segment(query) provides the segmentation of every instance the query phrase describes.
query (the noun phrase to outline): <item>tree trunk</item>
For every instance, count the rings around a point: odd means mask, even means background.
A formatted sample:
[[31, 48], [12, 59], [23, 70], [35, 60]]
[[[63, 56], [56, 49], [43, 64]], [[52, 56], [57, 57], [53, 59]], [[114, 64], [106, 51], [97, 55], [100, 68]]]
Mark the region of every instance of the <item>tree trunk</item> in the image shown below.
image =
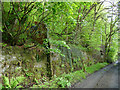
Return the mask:
[[[47, 76], [49, 77], [49, 81], [51, 79], [52, 75], [51, 63], [50, 54], [50, 50], [49, 52], [50, 47], [49, 36], [49, 28], [48, 30], [46, 23], [45, 26], [47, 30], [46, 35], [47, 33], [47, 38], [48, 42], [46, 47], [47, 51], [47, 55], [46, 53], [47, 57]], [[48, 46], [48, 47], [47, 48], [47, 46]]]
[[[49, 78], [50, 80], [52, 76], [51, 63], [50, 56], [50, 52], [51, 51], [47, 50], [48, 51], [46, 55], [47, 57], [47, 75]], [[46, 46], [46, 50], [47, 49], [50, 48], [50, 44], [48, 40], [48, 48]]]

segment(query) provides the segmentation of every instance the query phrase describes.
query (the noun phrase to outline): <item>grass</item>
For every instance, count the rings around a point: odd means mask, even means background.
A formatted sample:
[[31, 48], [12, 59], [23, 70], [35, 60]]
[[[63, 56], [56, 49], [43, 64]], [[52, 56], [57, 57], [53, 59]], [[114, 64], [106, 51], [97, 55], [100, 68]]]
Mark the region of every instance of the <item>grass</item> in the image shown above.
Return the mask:
[[93, 73], [98, 70], [107, 65], [109, 64], [105, 62], [106, 63], [98, 63], [86, 68], [87, 73], [91, 74], [92, 73]]

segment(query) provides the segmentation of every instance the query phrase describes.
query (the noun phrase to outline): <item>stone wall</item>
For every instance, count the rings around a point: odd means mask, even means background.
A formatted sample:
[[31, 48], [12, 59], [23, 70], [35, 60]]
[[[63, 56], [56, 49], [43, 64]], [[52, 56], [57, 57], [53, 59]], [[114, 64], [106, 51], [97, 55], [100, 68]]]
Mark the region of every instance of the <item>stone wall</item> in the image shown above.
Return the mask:
[[[46, 69], [47, 58], [46, 57], [45, 50], [42, 48], [34, 48], [26, 50], [25, 50], [22, 48], [15, 46], [17, 47], [10, 47], [12, 46], [4, 48], [2, 50], [2, 54], [1, 59], [2, 63], [0, 64], [3, 68], [2, 69], [3, 73], [5, 70], [11, 70], [7, 68], [11, 67], [9, 66], [14, 67], [23, 67], [27, 69], [29, 68], [29, 70], [33, 72], [37, 70], [38, 72], [42, 74], [47, 72]], [[83, 51], [81, 51], [81, 49], [76, 47], [70, 46], [70, 49], [68, 49], [64, 47], [60, 47], [61, 53], [65, 55], [65, 57], [58, 55], [60, 54], [55, 53], [51, 53], [51, 63], [52, 71], [52, 75], [60, 75], [65, 72], [68, 73], [72, 71], [74, 71], [79, 69], [83, 69], [86, 67], [83, 65], [87, 65], [88, 66], [94, 63], [94, 58], [91, 56], [87, 55], [87, 53]], [[53, 47], [52, 45], [52, 48], [55, 48], [55, 46]], [[6, 62], [6, 66], [5, 64]]]

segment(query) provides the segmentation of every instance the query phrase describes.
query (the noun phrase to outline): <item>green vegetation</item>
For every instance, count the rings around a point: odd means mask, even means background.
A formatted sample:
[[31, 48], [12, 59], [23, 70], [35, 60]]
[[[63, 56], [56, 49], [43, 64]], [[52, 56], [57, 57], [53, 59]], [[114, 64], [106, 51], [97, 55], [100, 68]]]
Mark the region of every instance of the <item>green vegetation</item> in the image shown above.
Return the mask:
[[[81, 80], [86, 78], [87, 74], [91, 74], [107, 65], [109, 64], [107, 63], [98, 63], [96, 64], [86, 68], [87, 73], [86, 73], [82, 70], [76, 71], [72, 73], [66, 74], [62, 74], [62, 75], [58, 77], [54, 76], [52, 80], [45, 82], [42, 84], [40, 84], [36, 79], [37, 84], [36, 85], [32, 85], [34, 86], [29, 88], [62, 88], [71, 87], [71, 84], [75, 83], [77, 81], [81, 81]], [[9, 86], [9, 81], [7, 77], [4, 77], [3, 80], [6, 87], [7, 88], [11, 88], [9, 87], [14, 88], [14, 87], [18, 88], [22, 88], [22, 86], [21, 85], [17, 86], [18, 82], [21, 83], [25, 77], [19, 76], [21, 77], [17, 77], [14, 81], [12, 77], [12, 80], [10, 84]]]
[[0, 89], [2, 89], [2, 84], [0, 84]]
[[[24, 82], [25, 77], [23, 76], [15, 77], [17, 78], [12, 77], [10, 81], [12, 82], [9, 82], [9, 78], [4, 76], [2, 77], [3, 79], [3, 81], [5, 88], [23, 88], [23, 86], [17, 84], [23, 83], [21, 82]], [[4, 87], [3, 86], [3, 88], [4, 88]]]
[[86, 68], [87, 73], [91, 74], [92, 73], [93, 73], [103, 67], [109, 64], [107, 63], [103, 62], [105, 63], [98, 63]]
[[[104, 7], [105, 1], [97, 2], [46, 2], [40, 1], [42, 2], [2, 2], [2, 27], [0, 30], [2, 33], [2, 43], [0, 43], [0, 46], [2, 46], [3, 53], [3, 58], [0, 62], [0, 65], [2, 62], [2, 68], [5, 68], [2, 78], [3, 78], [3, 83], [2, 87], [5, 88], [29, 88], [29, 87], [33, 88], [37, 87], [42, 88], [59, 88], [57, 87], [64, 88], [69, 87], [77, 80], [81, 80], [82, 78], [86, 78], [86, 74], [90, 74], [99, 69], [107, 65], [116, 61], [117, 60], [118, 46], [118, 32], [119, 28], [117, 27], [117, 23], [119, 19], [114, 9], [117, 5], [112, 5], [108, 7]], [[106, 12], [106, 10], [113, 10], [112, 12]]]
[[[76, 71], [72, 73], [64, 74], [62, 74], [62, 75], [58, 77], [54, 76], [52, 80], [48, 81], [47, 81], [42, 84], [39, 83], [38, 80], [35, 79], [36, 85], [32, 85], [34, 86], [29, 88], [62, 88], [71, 87], [71, 84], [75, 83], [77, 81], [81, 81], [81, 80], [86, 78], [87, 74], [91, 74], [107, 65], [109, 64], [107, 63], [98, 63], [96, 64], [95, 64], [91, 66], [86, 68], [87, 73], [86, 73], [82, 70]], [[3, 76], [3, 81], [5, 88], [23, 88], [23, 86], [19, 85], [18, 87], [18, 84], [23, 82], [25, 78], [26, 77], [20, 76], [15, 78], [17, 79], [13, 78], [12, 77], [10, 84], [9, 81], [8, 77]], [[45, 77], [44, 79], [46, 79]]]

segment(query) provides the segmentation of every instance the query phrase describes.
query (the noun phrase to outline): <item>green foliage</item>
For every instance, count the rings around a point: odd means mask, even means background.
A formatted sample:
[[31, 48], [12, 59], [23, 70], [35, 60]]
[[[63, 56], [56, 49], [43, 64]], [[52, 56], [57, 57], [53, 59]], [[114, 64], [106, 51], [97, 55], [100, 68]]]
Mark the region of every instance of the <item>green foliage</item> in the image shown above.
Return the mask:
[[48, 49], [52, 52], [57, 53], [60, 55], [65, 57], [65, 55], [61, 53], [61, 50], [56, 48], [57, 49]]
[[64, 88], [67, 86], [69, 87], [71, 85], [70, 82], [68, 82], [67, 78], [66, 78], [60, 77], [62, 78], [56, 78], [57, 84], [59, 87]]
[[11, 88], [15, 88], [19, 83], [15, 78], [12, 78], [11, 81], [10, 86], [11, 84]]
[[11, 88], [9, 81], [9, 78], [5, 76], [2, 76], [3, 81], [5, 88]]
[[72, 74], [73, 80], [72, 78], [73, 82], [75, 80], [81, 80], [83, 77], [85, 80], [86, 76], [85, 72], [82, 71], [84, 70], [79, 70], [81, 71], [76, 71]]
[[48, 78], [47, 78], [43, 76], [42, 79], [44, 82], [48, 81]]
[[31, 86], [33, 87], [29, 87], [32, 88], [38, 88], [40, 86], [36, 85]]
[[0, 88], [1, 90], [3, 85], [1, 84], [0, 84]]
[[26, 73], [27, 78], [28, 77], [33, 75], [33, 73]]
[[112, 42], [111, 46], [108, 51], [109, 51], [108, 54], [108, 60], [112, 60], [110, 61], [113, 62], [117, 60], [118, 46], [119, 48], [118, 43], [118, 35], [117, 34], [113, 35], [112, 40], [111, 44]]
[[[106, 15], [107, 13], [101, 11], [104, 11], [104, 6], [103, 8], [101, 1], [100, 3], [94, 2], [3, 2], [2, 9], [3, 13], [2, 22], [2, 29], [0, 29], [2, 32], [2, 38], [4, 43], [0, 43], [0, 46], [6, 47], [4, 46], [9, 45], [13, 46], [17, 45], [20, 46], [24, 45], [25, 48], [28, 48], [34, 46], [32, 45], [40, 46], [45, 48], [47, 53], [57, 53], [62, 56], [64, 56], [60, 49], [60, 47], [64, 47], [68, 49], [70, 49], [69, 45], [70, 46], [74, 46], [78, 48], [82, 51], [89, 52], [89, 53], [96, 50], [95, 54], [101, 50], [101, 46], [107, 44], [106, 46], [110, 46], [110, 48], [108, 47], [104, 49], [108, 49], [108, 56], [106, 56], [108, 60], [110, 60], [115, 61], [117, 52], [117, 38], [118, 36], [113, 33], [116, 32], [116, 26], [114, 26], [114, 21], [113, 21], [109, 23], [108, 18], [107, 20]], [[55, 87], [60, 87], [64, 88], [66, 87], [70, 87], [73, 80], [80, 80], [83, 78], [85, 78], [86, 74], [83, 70], [87, 70], [87, 73], [92, 73], [97, 70], [98, 70], [108, 64], [106, 63], [98, 63], [89, 67], [86, 65], [91, 64], [92, 64], [96, 61], [88, 61], [82, 57], [83, 58], [83, 62], [78, 61], [77, 59], [71, 60], [73, 64], [71, 62], [72, 71], [74, 71], [74, 67], [72, 67], [72, 65], [76, 67], [80, 67], [78, 69], [82, 67], [82, 70], [67, 74], [63, 74], [63, 75], [59, 77], [55, 77], [55, 78], [51, 83], [53, 84], [47, 83], [48, 79], [46, 76], [43, 76], [40, 80], [44, 82], [42, 86], [40, 82], [35, 76], [34, 82], [38, 85], [33, 85], [33, 88], [40, 87], [40, 88]], [[8, 77], [3, 76], [4, 86], [2, 87], [9, 88], [17, 88], [22, 87], [21, 85], [17, 86], [19, 83], [23, 83], [24, 79], [25, 81], [25, 76], [21, 76], [14, 78], [14, 77], [9, 81]], [[50, 43], [52, 48], [48, 48], [48, 40], [45, 35], [44, 41], [42, 46], [39, 41], [43, 39], [39, 38], [43, 36], [42, 33], [48, 34]], [[33, 78], [34, 77], [34, 73], [29, 71], [28, 69], [23, 69], [25, 75], [27, 79], [32, 77]], [[39, 23], [44, 24], [41, 26], [37, 25], [40, 29], [42, 26], [45, 28], [43, 28], [39, 30], [35, 30], [31, 29], [31, 26], [35, 26], [35, 20]], [[26, 66], [30, 63], [32, 62], [28, 60], [25, 60]], [[66, 64], [65, 63], [61, 65], [62, 69], [65, 68]], [[39, 56], [37, 53], [36, 58], [38, 62], [39, 60]], [[46, 28], [49, 32], [46, 33]], [[42, 72], [46, 71], [44, 69], [43, 68]], [[16, 70], [16, 72], [19, 72], [20, 68], [19, 70]], [[43, 26], [47, 25], [47, 28]], [[114, 34], [114, 37], [110, 35]], [[34, 40], [33, 37], [37, 37]], [[37, 73], [35, 70], [34, 72]], [[112, 30], [111, 28], [112, 25]], [[61, 67], [56, 67], [59, 68]]]
[[87, 73], [91, 73], [89, 74], [93, 73], [103, 67], [109, 64], [105, 62], [103, 63], [98, 63], [86, 68]]
[[50, 40], [50, 44], [54, 45], [52, 46], [57, 46], [57, 48], [53, 48], [55, 47], [49, 49], [49, 51], [60, 54], [60, 55], [65, 57], [66, 56], [62, 54], [60, 49], [59, 48], [60, 46], [65, 47], [68, 49], [70, 49], [70, 48], [66, 43], [65, 41], [57, 40], [50, 39], [49, 42]]
[[[80, 71], [76, 71], [72, 73], [65, 74], [65, 73], [58, 77], [54, 76], [52, 80], [49, 82], [45, 82], [44, 84], [40, 84], [40, 86], [38, 85], [39, 86], [34, 85], [37, 87], [42, 88], [48, 88], [46, 87], [53, 88], [62, 88], [71, 87], [71, 83], [72, 84], [77, 80], [81, 80], [82, 78], [85, 79], [86, 78], [86, 74], [81, 70]], [[33, 85], [32, 89], [34, 87]]]
[[108, 54], [107, 58], [109, 61], [110, 62], [114, 62], [115, 60], [116, 53], [114, 48], [110, 48], [110, 50]]
[[19, 83], [23, 83], [26, 78], [26, 77], [23, 76], [25, 75], [20, 75], [22, 76], [16, 77], [16, 79]]
[[66, 43], [65, 41], [58, 40], [54, 40], [50, 39], [50, 43], [54, 45], [57, 45], [58, 47], [62, 46], [68, 48], [66, 49], [70, 49], [70, 48]]
[[24, 82], [25, 78], [23, 75], [15, 78], [13, 76], [10, 80], [10, 81], [9, 83], [9, 78], [5, 76], [2, 76], [3, 80], [3, 84], [5, 88], [20, 88], [24, 86], [19, 85], [18, 87], [17, 85]]
[[[39, 79], [38, 81], [35, 77], [34, 80], [36, 83], [37, 84], [35, 84], [31, 87], [29, 88], [67, 88], [71, 87], [71, 84], [75, 83], [77, 81], [81, 81], [81, 79], [85, 79], [87, 74], [89, 73], [93, 73], [93, 72], [98, 70], [106, 65], [108, 65], [108, 63], [98, 63], [96, 64], [95, 64], [89, 67], [86, 67], [86, 69], [87, 73], [86, 73], [82, 70], [77, 71], [73, 72], [67, 74], [65, 73], [60, 76], [56, 77], [55, 75], [52, 80], [48, 81], [46, 77], [42, 77], [44, 78], [40, 79], [44, 81], [44, 83], [39, 83]], [[10, 84], [9, 81], [8, 77], [2, 76], [4, 77], [3, 82], [4, 80], [3, 84], [4, 82], [3, 86], [4, 84], [5, 88], [23, 88], [23, 86], [17, 84], [23, 83], [24, 82], [26, 78], [23, 76], [15, 77], [17, 78], [12, 77]], [[26, 70], [25, 70], [26, 72], [28, 71]]]
[[3, 3], [4, 8], [5, 7], [4, 9], [7, 13], [10, 9], [10, 3], [6, 2], [7, 3]]
[[6, 47], [4, 46], [8, 45], [4, 43], [0, 43], [0, 46]]
[[24, 87], [20, 85], [15, 88], [24, 88]]
[[[58, 85], [56, 86], [62, 88], [71, 87], [71, 83], [72, 84], [77, 80], [81, 80], [81, 79], [86, 77], [86, 75], [82, 70], [80, 71], [76, 71], [72, 73], [64, 74], [59, 77], [54, 77], [51, 83], [54, 84]], [[55, 88], [54, 86], [53, 88]], [[52, 86], [52, 85], [51, 84], [51, 86]]]
[[39, 84], [38, 80], [36, 78], [34, 79], [37, 85], [38, 84]]
[[[65, 43], [72, 44], [70, 43], [80, 46], [81, 50], [90, 51], [94, 50], [95, 48], [98, 52], [100, 49], [100, 47], [103, 42], [105, 42], [105, 39], [103, 39], [103, 41], [100, 40], [102, 39], [100, 38], [106, 38], [105, 29], [104, 23], [101, 22], [103, 22], [107, 23], [107, 26], [106, 33], [109, 34], [109, 26], [108, 28], [109, 23], [105, 22], [104, 20], [108, 18], [101, 19], [101, 17], [104, 17], [106, 13], [102, 11], [104, 7], [102, 5], [99, 9], [99, 7], [101, 4], [102, 3], [86, 2], [60, 2], [52, 2], [36, 3], [38, 2], [30, 3], [28, 2], [24, 3], [25, 2], [18, 3], [6, 2], [4, 3], [3, 4], [3, 9], [4, 13], [3, 20], [3, 40], [8, 42], [12, 44], [13, 46], [16, 43], [22, 44], [28, 41], [30, 41], [32, 44], [31, 38], [28, 37], [28, 32], [30, 32], [32, 31], [30, 27], [34, 25], [34, 21], [38, 21], [45, 22], [46, 25], [47, 23], [47, 27], [49, 30], [49, 35], [51, 44], [57, 45], [58, 47], [61, 46], [66, 47], [69, 49], [70, 49], [68, 45]], [[57, 49], [53, 50], [50, 49], [51, 51], [60, 53], [61, 52]], [[95, 8], [94, 4], [96, 4], [96, 14], [94, 14], [95, 12]], [[33, 34], [29, 33], [32, 38], [35, 34]], [[40, 30], [36, 30], [35, 32], [39, 31]], [[37, 44], [37, 42], [33, 42], [36, 44]], [[25, 46], [29, 46], [29, 43], [28, 45]], [[9, 11], [9, 16], [8, 14]]]

